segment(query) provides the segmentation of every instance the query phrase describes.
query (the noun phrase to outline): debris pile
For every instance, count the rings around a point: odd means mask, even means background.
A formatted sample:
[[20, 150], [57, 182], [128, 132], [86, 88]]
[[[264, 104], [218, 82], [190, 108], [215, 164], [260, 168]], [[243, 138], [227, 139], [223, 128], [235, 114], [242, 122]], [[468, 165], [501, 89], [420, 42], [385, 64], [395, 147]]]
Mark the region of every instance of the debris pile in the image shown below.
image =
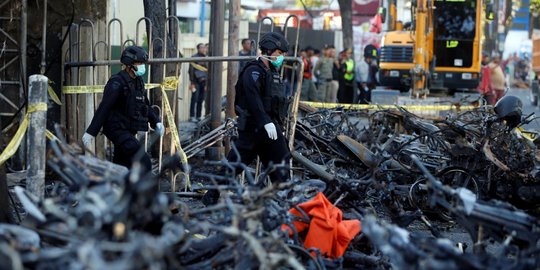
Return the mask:
[[[63, 141], [52, 141], [48, 166], [56, 172], [60, 180], [49, 184], [46, 199], [38, 200], [17, 185], [12, 189], [26, 219], [19, 225], [0, 224], [0, 261], [9, 269], [110, 269], [258, 269], [516, 269], [537, 269], [540, 264], [540, 223], [538, 216], [540, 201], [540, 179], [535, 136], [519, 130], [519, 125], [530, 121], [531, 117], [520, 118], [518, 125], [494, 113], [490, 108], [481, 107], [472, 111], [458, 112], [438, 120], [426, 120], [400, 108], [372, 112], [337, 109], [303, 110], [297, 124], [292, 167], [288, 164], [277, 164], [256, 175], [249, 169], [244, 172], [244, 185], [232, 172], [247, 166], [235, 161], [205, 161], [203, 166], [192, 168], [193, 178], [205, 183], [202, 189], [218, 189], [222, 195], [218, 204], [202, 208], [196, 199], [180, 198], [180, 193], [158, 191], [159, 178], [152, 174], [143, 174], [137, 165], [131, 171], [91, 157], [78, 155]], [[334, 235], [321, 235], [321, 239], [339, 239], [339, 230], [349, 232], [347, 241], [331, 254], [323, 252], [327, 247], [317, 246], [319, 241], [305, 224], [316, 224], [319, 231]], [[267, 174], [281, 165], [291, 169], [293, 177], [289, 182], [276, 185], [267, 184]], [[340, 229], [323, 227], [330, 223], [341, 224]], [[324, 222], [325, 215], [333, 218], [332, 222]], [[221, 130], [231, 129], [227, 124]], [[219, 132], [218, 137], [228, 132]]]
[[[532, 114], [517, 121], [502, 117], [487, 107], [481, 107], [475, 110], [450, 114], [445, 119], [433, 120], [423, 119], [401, 108], [376, 111], [368, 115], [368, 123], [362, 123], [356, 115], [363, 113], [338, 110], [310, 111], [300, 120], [297, 147], [292, 157], [306, 168], [306, 178], [319, 178], [327, 182], [326, 194], [331, 202], [361, 217], [363, 232], [369, 239], [375, 254], [386, 255], [389, 263], [396, 269], [481, 269], [494, 268], [535, 269], [540, 265], [539, 252], [540, 222], [538, 218], [540, 199], [537, 189], [540, 185], [539, 164], [536, 137], [517, 127], [532, 120]], [[447, 240], [464, 233], [468, 235], [466, 240]]]

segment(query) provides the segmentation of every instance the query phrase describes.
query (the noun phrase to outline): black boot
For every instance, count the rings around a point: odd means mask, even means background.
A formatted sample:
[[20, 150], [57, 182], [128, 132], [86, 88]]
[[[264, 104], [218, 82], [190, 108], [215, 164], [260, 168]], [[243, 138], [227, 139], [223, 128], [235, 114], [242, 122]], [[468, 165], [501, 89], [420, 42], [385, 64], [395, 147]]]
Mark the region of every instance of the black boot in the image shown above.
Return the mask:
[[209, 189], [202, 198], [202, 202], [205, 206], [209, 206], [217, 204], [218, 201], [220, 196], [220, 192], [219, 191], [214, 189]]

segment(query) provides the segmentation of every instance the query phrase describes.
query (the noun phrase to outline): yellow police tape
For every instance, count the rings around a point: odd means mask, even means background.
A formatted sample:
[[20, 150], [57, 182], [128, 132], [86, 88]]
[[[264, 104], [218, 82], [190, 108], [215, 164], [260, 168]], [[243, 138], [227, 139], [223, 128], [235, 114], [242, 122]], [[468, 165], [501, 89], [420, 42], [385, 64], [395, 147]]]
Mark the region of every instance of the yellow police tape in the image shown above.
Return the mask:
[[521, 134], [522, 136], [528, 140], [533, 142], [538, 138], [540, 134], [538, 132], [530, 131], [525, 130], [523, 127], [518, 127], [517, 130], [517, 132]]
[[173, 138], [175, 145], [180, 156], [181, 162], [184, 166], [184, 174], [186, 178], [186, 184], [188, 189], [191, 190], [191, 186], [189, 174], [189, 166], [187, 157], [184, 151], [181, 146], [179, 133], [176, 125], [174, 121], [174, 117], [172, 112], [168, 98], [166, 93], [164, 87], [162, 87], [162, 93], [164, 105], [164, 110], [166, 114], [167, 119]]
[[[181, 146], [179, 134], [175, 123], [174, 118], [167, 95], [165, 89], [172, 86], [170, 80], [168, 86], [164, 84], [155, 86], [161, 88], [163, 97], [164, 105], [168, 123], [173, 137], [174, 142], [181, 159], [181, 162], [184, 166], [184, 174], [186, 178], [186, 185], [191, 191], [191, 186], [189, 174], [189, 166], [187, 157]], [[26, 115], [11, 141], [0, 155], [0, 165], [1, 165], [15, 154], [20, 145], [28, 127], [29, 115], [34, 112], [41, 111], [47, 111], [47, 103], [36, 103], [28, 106]], [[46, 129], [45, 133], [46, 137], [51, 140], [59, 140], [53, 133]]]
[[55, 136], [51, 131], [47, 130], [45, 132], [46, 137], [50, 140], [53, 141], [60, 141], [60, 139]]
[[50, 80], [48, 82], [48, 93], [51, 99], [57, 104], [61, 106], [62, 104], [59, 98], [54, 90], [51, 85], [55, 83], [54, 82]]
[[17, 130], [14, 136], [0, 155], [0, 165], [4, 164], [6, 161], [14, 155], [19, 147], [26, 132], [28, 127], [29, 115], [34, 112], [41, 111], [47, 111], [47, 103], [37, 103], [28, 106], [26, 114], [21, 124]]
[[[84, 85], [82, 86], [62, 86], [62, 94], [88, 94], [103, 93], [105, 85]], [[174, 77], [165, 77], [162, 84], [145, 84], [145, 89], [149, 89], [161, 87], [167, 90], [176, 90], [179, 82], [178, 78]]]
[[410, 111], [436, 111], [459, 110], [471, 110], [475, 108], [474, 106], [466, 106], [444, 105], [387, 105], [365, 104], [352, 104], [334, 103], [312, 102], [302, 101], [302, 103], [311, 106], [315, 108], [327, 108], [325, 109], [340, 107], [344, 107], [345, 109], [356, 110], [374, 110], [395, 108], [400, 107]]
[[196, 69], [204, 72], [208, 72], [208, 68], [204, 67], [204, 66], [194, 63], [189, 63]]

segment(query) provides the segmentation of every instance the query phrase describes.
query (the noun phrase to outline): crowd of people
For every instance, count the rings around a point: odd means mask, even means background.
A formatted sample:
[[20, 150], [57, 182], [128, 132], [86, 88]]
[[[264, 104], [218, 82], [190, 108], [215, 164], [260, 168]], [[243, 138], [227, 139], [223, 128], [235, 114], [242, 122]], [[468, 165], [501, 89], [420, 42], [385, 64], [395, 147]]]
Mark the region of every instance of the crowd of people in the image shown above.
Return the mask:
[[[377, 76], [378, 68], [378, 52], [375, 46], [369, 45], [364, 48], [363, 59], [357, 62], [352, 59], [352, 49], [344, 49], [337, 56], [336, 49], [333, 45], [325, 45], [321, 54], [321, 50], [308, 46], [299, 52], [304, 64], [303, 78], [301, 88], [301, 100], [306, 101], [334, 103], [353, 103], [368, 104], [371, 100], [371, 92], [378, 84]], [[201, 120], [201, 112], [206, 90], [206, 82], [208, 71], [207, 62], [190, 63], [189, 75], [192, 94], [190, 106], [190, 121], [197, 122]], [[286, 68], [284, 75], [285, 90], [286, 94], [292, 93], [296, 87], [296, 77], [292, 75], [292, 68]], [[242, 39], [241, 44], [242, 48], [239, 52], [239, 56], [254, 56], [253, 41], [249, 39]], [[207, 44], [197, 44], [197, 53], [191, 57], [207, 57]], [[239, 73], [243, 70], [248, 61], [239, 61]]]
[[488, 104], [494, 105], [504, 94], [506, 88], [510, 86], [518, 88], [529, 88], [529, 83], [530, 79], [529, 75], [530, 71], [530, 62], [527, 54], [525, 54], [523, 58], [518, 57], [517, 53], [512, 54], [506, 60], [502, 61], [499, 53], [495, 52], [490, 55], [486, 52], [483, 52], [481, 61], [482, 67], [481, 75], [482, 79], [478, 87], [479, 92], [483, 94]]
[[513, 53], [504, 63], [505, 71], [509, 78], [509, 84], [514, 87], [519, 88], [529, 88], [530, 84], [530, 80], [532, 79], [530, 75], [531, 71], [531, 63], [529, 55], [525, 52], [520, 58], [517, 53]]
[[332, 45], [326, 45], [322, 51], [322, 56], [320, 55], [321, 51], [310, 46], [305, 48], [300, 51], [300, 55], [304, 63], [304, 68], [301, 92], [301, 100], [306, 101], [334, 103], [357, 103], [366, 104], [370, 102], [371, 97], [370, 92], [378, 85], [377, 78], [378, 67], [377, 60], [378, 52], [375, 46], [369, 45], [364, 49], [363, 60], [356, 63], [352, 57], [352, 49], [343, 49], [337, 57], [336, 52], [336, 48]]

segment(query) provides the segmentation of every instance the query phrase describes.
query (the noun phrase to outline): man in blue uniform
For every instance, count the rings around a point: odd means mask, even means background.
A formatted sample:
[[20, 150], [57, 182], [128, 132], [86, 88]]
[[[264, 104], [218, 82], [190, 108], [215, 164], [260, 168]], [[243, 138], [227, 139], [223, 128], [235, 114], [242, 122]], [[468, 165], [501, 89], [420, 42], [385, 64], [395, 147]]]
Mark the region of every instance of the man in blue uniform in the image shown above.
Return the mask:
[[[151, 108], [147, 98], [142, 77], [145, 73], [145, 64], [148, 59], [148, 54], [143, 48], [136, 46], [129, 46], [122, 53], [120, 60], [125, 67], [121, 71], [110, 78], [105, 87], [102, 100], [90, 124], [82, 138], [83, 144], [88, 146], [103, 126], [103, 133], [114, 145], [114, 155], [113, 162], [130, 168], [136, 152], [140, 149], [141, 145], [135, 136], [138, 131], [148, 131], [148, 123], [161, 137], [164, 132], [164, 127], [160, 121], [159, 117]], [[149, 155], [145, 154], [140, 160], [147, 172], [151, 170], [151, 163]]]
[[[239, 79], [236, 86], [235, 106], [238, 117], [238, 138], [234, 143], [239, 153], [239, 158], [233, 150], [228, 154], [228, 160], [235, 161], [240, 158], [241, 162], [249, 165], [258, 155], [265, 168], [271, 164], [289, 163], [290, 153], [286, 139], [283, 134], [283, 126], [288, 113], [289, 99], [285, 94], [285, 87], [279, 72], [285, 54], [288, 50], [289, 44], [282, 34], [272, 32], [264, 35], [258, 43], [262, 53], [256, 60], [249, 62], [239, 75]], [[270, 174], [271, 182], [276, 183], [287, 181], [288, 177], [288, 171], [283, 169], [277, 169]], [[215, 190], [209, 190], [203, 199], [203, 203], [207, 205], [216, 203], [219, 197], [219, 192]]]

